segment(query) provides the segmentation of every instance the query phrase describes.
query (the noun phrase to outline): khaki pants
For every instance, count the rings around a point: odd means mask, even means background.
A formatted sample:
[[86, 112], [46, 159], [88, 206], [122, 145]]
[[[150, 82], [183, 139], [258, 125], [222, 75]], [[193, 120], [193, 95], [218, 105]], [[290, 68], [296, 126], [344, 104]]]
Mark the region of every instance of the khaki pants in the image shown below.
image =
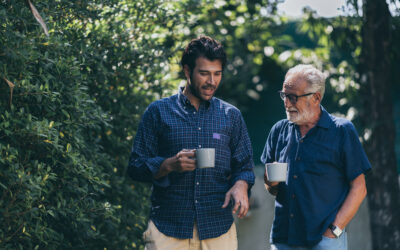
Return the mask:
[[180, 239], [172, 237], [167, 236], [160, 232], [156, 227], [150, 219], [147, 230], [144, 232], [143, 236], [145, 243], [145, 250], [238, 250], [236, 228], [234, 222], [228, 232], [218, 237], [203, 240], [199, 240], [196, 222], [193, 231], [193, 239]]

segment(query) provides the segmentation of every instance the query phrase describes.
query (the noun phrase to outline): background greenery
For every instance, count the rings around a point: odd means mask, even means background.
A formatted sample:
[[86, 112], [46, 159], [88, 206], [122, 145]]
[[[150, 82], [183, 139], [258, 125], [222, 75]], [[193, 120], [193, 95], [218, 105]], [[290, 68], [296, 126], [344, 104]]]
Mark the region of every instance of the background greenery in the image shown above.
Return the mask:
[[[130, 181], [125, 174], [131, 146], [141, 114], [150, 102], [177, 92], [177, 86], [182, 83], [179, 61], [182, 50], [189, 40], [205, 33], [224, 43], [229, 60], [218, 96], [239, 107], [243, 112], [252, 140], [257, 164], [270, 128], [278, 120], [285, 117], [278, 93], [287, 69], [299, 63], [312, 63], [329, 75], [327, 82], [327, 92], [323, 102], [328, 111], [350, 118], [359, 130], [362, 141], [368, 140], [372, 131], [361, 121], [360, 116], [366, 109], [362, 101], [369, 98], [361, 90], [360, 60], [362, 49], [363, 16], [358, 5], [351, 1], [345, 6], [347, 17], [319, 18], [311, 9], [305, 9], [302, 20], [290, 20], [276, 14], [276, 7], [280, 0], [215, 1], [197, 0], [173, 1], [149, 0], [32, 1], [46, 24], [49, 32], [47, 36], [33, 14], [28, 1], [0, 0], [0, 249], [143, 249], [141, 235], [147, 223], [149, 185]], [[395, 125], [400, 133], [399, 48], [394, 45], [389, 55], [393, 69], [391, 77], [393, 91], [386, 97], [393, 100]], [[392, 19], [391, 28], [393, 44], [400, 44], [398, 10]], [[397, 159], [400, 160], [400, 138], [396, 140]]]

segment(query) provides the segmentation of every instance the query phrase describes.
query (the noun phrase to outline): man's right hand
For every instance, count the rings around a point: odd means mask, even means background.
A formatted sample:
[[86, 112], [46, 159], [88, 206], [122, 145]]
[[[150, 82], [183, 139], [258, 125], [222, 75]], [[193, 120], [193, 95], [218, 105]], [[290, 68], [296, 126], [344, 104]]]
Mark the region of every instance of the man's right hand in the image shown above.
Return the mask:
[[196, 169], [195, 150], [193, 150], [183, 149], [174, 156], [166, 159], [162, 163], [158, 172], [154, 177], [157, 179], [162, 177], [173, 171], [180, 172], [192, 171]]
[[266, 170], [264, 174], [264, 179], [265, 187], [268, 191], [270, 193], [273, 195], [276, 195], [278, 191], [278, 186], [279, 182], [272, 182], [268, 181]]
[[196, 150], [193, 150], [183, 149], [174, 156], [165, 160], [162, 164], [161, 166], [165, 164], [167, 169], [171, 172], [174, 171], [179, 172], [192, 171], [196, 168], [195, 151]]

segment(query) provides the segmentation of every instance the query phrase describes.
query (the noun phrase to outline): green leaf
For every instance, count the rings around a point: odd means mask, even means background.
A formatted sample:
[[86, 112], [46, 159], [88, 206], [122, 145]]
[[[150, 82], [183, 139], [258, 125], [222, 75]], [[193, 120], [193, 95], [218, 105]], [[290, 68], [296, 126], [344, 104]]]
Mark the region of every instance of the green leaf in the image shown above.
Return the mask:
[[4, 189], [7, 190], [8, 189], [5, 185], [0, 182], [0, 186]]

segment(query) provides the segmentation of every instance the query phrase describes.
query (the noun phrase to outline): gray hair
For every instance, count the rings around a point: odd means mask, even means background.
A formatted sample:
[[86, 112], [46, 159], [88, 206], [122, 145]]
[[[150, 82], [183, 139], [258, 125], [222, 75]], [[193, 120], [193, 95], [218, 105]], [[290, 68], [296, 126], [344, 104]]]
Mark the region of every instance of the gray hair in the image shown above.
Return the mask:
[[313, 66], [309, 64], [300, 64], [296, 66], [289, 69], [285, 76], [285, 80], [289, 75], [297, 75], [305, 80], [308, 84], [307, 91], [312, 92], [319, 92], [321, 95], [321, 101], [323, 97], [325, 90], [325, 77], [323, 73], [319, 70]]

